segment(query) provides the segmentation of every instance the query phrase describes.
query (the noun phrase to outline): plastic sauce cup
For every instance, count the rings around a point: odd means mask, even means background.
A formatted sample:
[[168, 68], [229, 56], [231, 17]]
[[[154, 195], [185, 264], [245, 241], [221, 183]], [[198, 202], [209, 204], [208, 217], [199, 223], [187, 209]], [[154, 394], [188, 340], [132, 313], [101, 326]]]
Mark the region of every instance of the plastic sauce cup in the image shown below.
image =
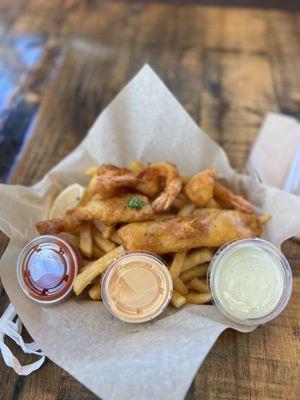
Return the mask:
[[17, 276], [20, 287], [27, 296], [34, 301], [40, 304], [46, 305], [55, 304], [62, 302], [71, 294], [74, 282], [81, 264], [81, 257], [77, 248], [59, 237], [50, 235], [46, 235], [35, 238], [25, 246], [20, 254], [17, 264]]
[[208, 279], [213, 299], [215, 304], [224, 315], [235, 322], [246, 325], [254, 325], [263, 324], [277, 317], [285, 308], [290, 298], [292, 289], [292, 273], [288, 262], [284, 255], [272, 244], [262, 239], [256, 238], [245, 239], [229, 243], [218, 250], [210, 262], [208, 273]]
[[172, 278], [167, 267], [162, 260], [153, 254], [141, 252], [132, 252], [123, 255], [114, 261], [104, 274], [101, 283], [101, 293], [103, 302], [107, 310], [115, 317], [123, 321], [131, 323], [142, 323], [153, 319], [162, 313], [169, 304], [173, 290]]

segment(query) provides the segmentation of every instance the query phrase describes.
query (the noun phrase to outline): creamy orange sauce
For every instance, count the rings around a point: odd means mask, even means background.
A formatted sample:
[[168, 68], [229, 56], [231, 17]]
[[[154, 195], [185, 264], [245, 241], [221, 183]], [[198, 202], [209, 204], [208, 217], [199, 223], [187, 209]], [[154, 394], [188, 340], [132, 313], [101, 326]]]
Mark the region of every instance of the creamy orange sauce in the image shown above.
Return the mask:
[[122, 257], [114, 263], [104, 276], [102, 284], [102, 293], [104, 301], [107, 307], [113, 315], [127, 322], [145, 322], [159, 315], [166, 307], [170, 299], [172, 291], [172, 281], [169, 272], [162, 262], [155, 257], [140, 253], [128, 254]]

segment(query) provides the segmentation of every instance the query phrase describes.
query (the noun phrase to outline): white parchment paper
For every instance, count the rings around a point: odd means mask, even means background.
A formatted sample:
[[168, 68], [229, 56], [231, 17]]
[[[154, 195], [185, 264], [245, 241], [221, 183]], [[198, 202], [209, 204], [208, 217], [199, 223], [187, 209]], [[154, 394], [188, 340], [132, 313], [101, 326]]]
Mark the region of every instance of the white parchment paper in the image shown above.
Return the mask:
[[101, 114], [82, 143], [66, 158], [54, 168], [38, 183], [32, 187], [0, 185], [0, 228], [12, 239], [0, 263], [2, 283], [22, 321], [49, 358], [67, 371], [97, 395], [105, 400], [179, 400], [183, 399], [201, 363], [221, 332], [229, 326], [244, 332], [249, 329], [230, 322], [213, 306], [187, 306], [178, 311], [170, 310], [160, 318], [152, 322], [140, 325], [130, 325], [113, 319], [104, 309], [102, 303], [73, 298], [58, 306], [47, 308], [35, 304], [25, 297], [19, 288], [16, 277], [16, 261], [21, 248], [31, 239], [38, 235], [33, 223], [46, 217], [49, 204], [54, 196], [65, 186], [74, 182], [86, 183], [83, 172], [87, 166], [107, 162], [127, 166], [132, 159], [139, 159], [143, 162], [169, 161], [175, 163], [184, 174], [193, 174], [208, 166], [215, 167], [229, 184], [255, 204], [256, 211], [273, 214], [273, 220], [267, 226], [265, 237], [276, 245], [298, 232], [300, 224], [300, 199], [276, 189], [261, 185], [248, 177], [238, 175], [231, 169], [224, 151], [201, 131], [149, 66], [145, 66], [106, 109]]

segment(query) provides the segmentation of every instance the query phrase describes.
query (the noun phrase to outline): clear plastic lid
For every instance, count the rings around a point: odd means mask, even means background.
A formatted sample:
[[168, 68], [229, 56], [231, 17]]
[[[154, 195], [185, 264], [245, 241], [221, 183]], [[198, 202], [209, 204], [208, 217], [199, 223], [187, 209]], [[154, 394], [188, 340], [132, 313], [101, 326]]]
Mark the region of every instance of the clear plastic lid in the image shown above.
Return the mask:
[[20, 286], [25, 294], [33, 300], [39, 303], [47, 304], [51, 304], [59, 302], [69, 295], [72, 289], [74, 280], [77, 275], [81, 260], [80, 254], [75, 247], [59, 237], [50, 235], [45, 235], [36, 238], [26, 245], [20, 254], [17, 265], [17, 275]]
[[173, 287], [172, 280], [168, 269], [161, 259], [150, 253], [126, 253], [113, 262], [102, 278], [101, 287], [102, 300], [109, 312], [114, 316], [124, 321], [134, 323], [139, 323], [148, 321], [156, 317], [163, 312], [169, 303], [172, 295]]
[[256, 238], [244, 239], [229, 243], [218, 250], [210, 262], [208, 273], [208, 280], [213, 298], [215, 304], [225, 316], [236, 322], [246, 325], [254, 325], [263, 324], [277, 317], [285, 308], [290, 298], [292, 289], [292, 273], [288, 262], [284, 255], [272, 244], [262, 239]]

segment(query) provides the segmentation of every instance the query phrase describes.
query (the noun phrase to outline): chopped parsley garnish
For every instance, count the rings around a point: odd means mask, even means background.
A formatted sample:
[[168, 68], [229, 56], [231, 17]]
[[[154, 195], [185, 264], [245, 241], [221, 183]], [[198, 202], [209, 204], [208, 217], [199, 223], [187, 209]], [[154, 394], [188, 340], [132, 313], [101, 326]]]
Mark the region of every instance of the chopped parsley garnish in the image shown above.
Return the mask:
[[131, 197], [128, 201], [128, 207], [132, 208], [133, 209], [138, 210], [144, 207], [145, 205], [144, 201], [136, 197]]

